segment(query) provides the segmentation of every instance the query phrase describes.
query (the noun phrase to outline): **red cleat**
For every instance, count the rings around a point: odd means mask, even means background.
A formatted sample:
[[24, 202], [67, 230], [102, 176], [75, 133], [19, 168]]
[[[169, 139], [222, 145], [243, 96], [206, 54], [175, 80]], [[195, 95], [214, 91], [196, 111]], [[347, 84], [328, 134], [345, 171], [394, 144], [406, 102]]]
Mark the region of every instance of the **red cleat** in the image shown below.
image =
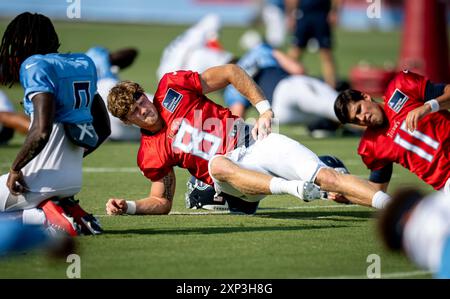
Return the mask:
[[86, 212], [79, 204], [78, 200], [75, 200], [74, 197], [70, 197], [59, 200], [59, 203], [66, 213], [74, 218], [74, 221], [78, 224], [81, 229], [81, 232], [85, 235], [97, 235], [102, 233], [103, 231], [99, 222], [93, 215]]
[[76, 224], [73, 218], [68, 216], [62, 208], [55, 203], [50, 199], [41, 203], [38, 207], [42, 209], [46, 217], [48, 226], [58, 230], [63, 231], [72, 236], [78, 236], [78, 229]]

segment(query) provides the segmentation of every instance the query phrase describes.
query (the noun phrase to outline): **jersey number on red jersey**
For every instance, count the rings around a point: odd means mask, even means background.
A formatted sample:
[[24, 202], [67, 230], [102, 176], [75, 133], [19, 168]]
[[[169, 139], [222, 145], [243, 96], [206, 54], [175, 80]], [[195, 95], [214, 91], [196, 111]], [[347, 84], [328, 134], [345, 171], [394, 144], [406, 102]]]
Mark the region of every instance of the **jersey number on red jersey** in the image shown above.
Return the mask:
[[[217, 152], [222, 142], [222, 139], [212, 134], [210, 134], [193, 127], [189, 124], [183, 120], [175, 139], [173, 143], [173, 148], [178, 149], [186, 153], [190, 153], [203, 159], [208, 160], [214, 156]], [[210, 148], [207, 152], [203, 151], [203, 142], [205, 141], [211, 144]]]
[[417, 130], [411, 133], [407, 130], [405, 121], [403, 122], [400, 129], [395, 137], [394, 142], [396, 143], [405, 149], [414, 153], [421, 157], [429, 162], [433, 161], [434, 155], [429, 152], [430, 148], [435, 151], [439, 148], [440, 143], [429, 136]]

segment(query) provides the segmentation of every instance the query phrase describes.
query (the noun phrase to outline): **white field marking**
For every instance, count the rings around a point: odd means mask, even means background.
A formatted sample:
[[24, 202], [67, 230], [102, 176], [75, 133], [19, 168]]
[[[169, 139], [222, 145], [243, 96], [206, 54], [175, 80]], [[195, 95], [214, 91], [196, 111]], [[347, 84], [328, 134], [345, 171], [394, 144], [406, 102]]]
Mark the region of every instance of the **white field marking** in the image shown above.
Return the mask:
[[[314, 206], [301, 206], [285, 207], [263, 208], [258, 209], [263, 212], [259, 215], [264, 215], [264, 210], [297, 210], [310, 209], [327, 208], [325, 209], [334, 208], [349, 208], [362, 207], [358, 205], [316, 205]], [[185, 211], [187, 212], [181, 211], [173, 211], [168, 214], [170, 215], [209, 215], [213, 214], [226, 215], [247, 215], [245, 214], [233, 214], [227, 211], [208, 211], [197, 211], [193, 212]], [[109, 217], [110, 215], [103, 214], [101, 215], [93, 215], [96, 217]], [[254, 214], [257, 215], [259, 214]]]
[[[119, 172], [126, 173], [138, 173], [140, 172], [138, 167], [83, 167], [83, 172], [90, 173], [115, 173]], [[351, 173], [354, 175], [363, 178], [363, 179], [367, 177], [367, 174], [365, 174]], [[391, 178], [396, 178], [400, 177], [397, 173], [393, 173]], [[3, 163], [5, 164], [0, 164], [0, 167], [3, 167], [10, 166], [10, 164]]]
[[83, 167], [83, 172], [92, 173], [114, 173], [118, 172], [127, 173], [139, 173], [139, 169], [136, 167]]
[[[431, 274], [431, 272], [422, 270], [416, 270], [418, 271], [401, 272], [385, 273], [381, 273], [381, 279], [399, 278], [412, 277], [422, 275]], [[313, 277], [308, 279], [368, 279], [368, 277], [364, 275], [347, 275], [349, 276], [343, 275], [345, 276], [333, 276]]]

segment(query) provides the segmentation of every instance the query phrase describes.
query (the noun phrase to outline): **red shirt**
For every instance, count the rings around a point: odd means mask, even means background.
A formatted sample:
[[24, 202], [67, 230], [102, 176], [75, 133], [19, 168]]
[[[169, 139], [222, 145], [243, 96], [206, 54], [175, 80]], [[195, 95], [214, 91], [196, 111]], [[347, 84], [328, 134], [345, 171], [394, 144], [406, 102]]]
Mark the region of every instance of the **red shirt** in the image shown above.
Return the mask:
[[142, 134], [140, 147], [137, 158], [138, 166], [146, 177], [153, 181], [159, 180], [163, 177], [175, 166], [188, 169], [191, 174], [205, 183], [212, 185], [212, 180], [208, 172], [208, 160], [215, 155], [224, 154], [235, 148], [236, 142], [235, 121], [239, 118], [232, 115], [229, 110], [213, 102], [203, 95], [199, 74], [191, 71], [178, 71], [164, 75], [159, 84], [153, 99], [153, 103], [158, 111], [164, 123], [164, 127], [155, 134], [151, 135]]
[[450, 155], [449, 151], [450, 141], [450, 114], [447, 110], [429, 114], [419, 121], [417, 129], [412, 133], [408, 132], [404, 122], [409, 111], [424, 105], [425, 89], [428, 80], [420, 75], [406, 71], [397, 73], [395, 78], [390, 82], [384, 96], [384, 110], [388, 120], [388, 125], [382, 128], [367, 128], [361, 140], [358, 151], [367, 167], [372, 170], [378, 170], [392, 162], [398, 163], [412, 172], [436, 190], [443, 188], [446, 182], [450, 177]]

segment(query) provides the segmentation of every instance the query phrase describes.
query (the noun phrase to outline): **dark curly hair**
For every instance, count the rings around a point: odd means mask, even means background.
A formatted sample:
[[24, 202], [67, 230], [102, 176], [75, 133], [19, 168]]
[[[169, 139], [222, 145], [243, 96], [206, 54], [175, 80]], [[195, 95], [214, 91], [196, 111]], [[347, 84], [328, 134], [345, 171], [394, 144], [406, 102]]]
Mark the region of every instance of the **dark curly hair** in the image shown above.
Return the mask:
[[50, 19], [41, 14], [25, 12], [15, 17], [9, 24], [4, 32], [0, 47], [0, 84], [12, 86], [11, 85], [19, 80], [20, 65], [29, 57], [36, 54], [41, 54], [56, 53], [60, 45], [58, 36]]

